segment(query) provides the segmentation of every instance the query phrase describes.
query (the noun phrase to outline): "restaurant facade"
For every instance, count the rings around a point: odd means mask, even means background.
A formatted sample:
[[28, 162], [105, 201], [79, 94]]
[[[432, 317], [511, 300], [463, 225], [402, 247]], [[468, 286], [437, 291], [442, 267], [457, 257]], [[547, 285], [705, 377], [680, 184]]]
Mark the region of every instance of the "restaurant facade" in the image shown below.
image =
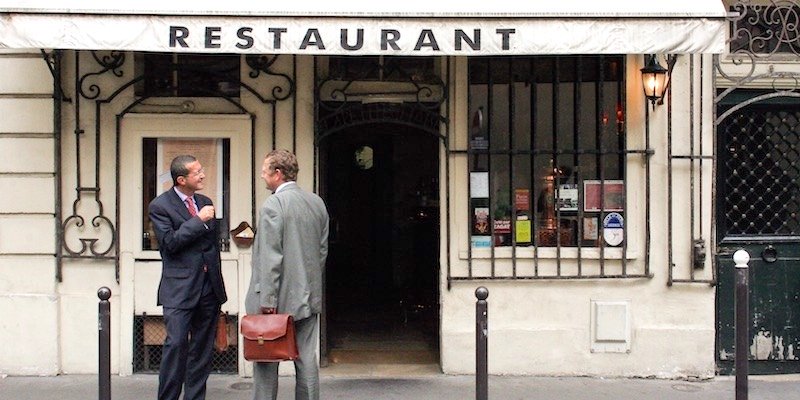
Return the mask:
[[766, 29], [786, 29], [787, 22], [753, 18], [797, 9], [797, 5], [735, 3], [706, 0], [650, 6], [637, 2], [500, 5], [409, 2], [403, 6], [356, 4], [252, 5], [237, 2], [193, 11], [146, 1], [109, 7], [96, 1], [68, 7], [55, 2], [0, 2], [0, 180], [6, 189], [0, 207], [0, 338], [5, 344], [0, 373], [18, 375], [93, 373], [97, 370], [97, 289], [111, 288], [112, 372], [124, 375], [157, 371], [164, 331], [156, 295], [161, 269], [157, 242], [146, 211], [149, 201], [171, 186], [168, 164], [176, 154], [195, 154], [207, 173], [205, 194], [216, 204], [223, 272], [229, 299], [222, 309], [228, 340], [215, 351], [215, 372], [252, 375], [237, 343], [259, 206], [269, 194], [258, 176], [264, 155], [276, 147], [295, 151], [300, 164], [299, 185], [321, 195], [330, 211], [330, 253], [325, 272], [325, 310], [321, 319], [320, 358], [323, 366], [351, 365], [369, 372], [386, 364], [423, 365], [448, 374], [469, 374], [475, 371], [475, 289], [489, 289], [489, 373], [568, 376], [707, 377], [731, 371], [733, 357], [733, 250], [747, 248], [753, 259], [753, 322], [751, 355], [756, 371], [789, 373], [798, 369], [794, 320], [800, 281], [792, 272], [798, 223], [798, 113], [796, 105], [797, 39], [756, 39]]

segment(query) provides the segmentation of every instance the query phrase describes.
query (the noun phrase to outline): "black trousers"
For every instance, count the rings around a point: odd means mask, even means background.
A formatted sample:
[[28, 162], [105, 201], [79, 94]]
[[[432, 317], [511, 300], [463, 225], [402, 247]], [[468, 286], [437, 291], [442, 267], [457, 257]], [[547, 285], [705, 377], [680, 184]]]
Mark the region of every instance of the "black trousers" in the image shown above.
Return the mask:
[[202, 296], [196, 307], [191, 309], [164, 308], [164, 319], [167, 333], [167, 337], [162, 350], [162, 357], [159, 374], [158, 400], [178, 400], [185, 383], [185, 391], [184, 400], [205, 400], [206, 384], [211, 369], [211, 365], [214, 349], [215, 330], [220, 310], [220, 305], [215, 295], [211, 292]]

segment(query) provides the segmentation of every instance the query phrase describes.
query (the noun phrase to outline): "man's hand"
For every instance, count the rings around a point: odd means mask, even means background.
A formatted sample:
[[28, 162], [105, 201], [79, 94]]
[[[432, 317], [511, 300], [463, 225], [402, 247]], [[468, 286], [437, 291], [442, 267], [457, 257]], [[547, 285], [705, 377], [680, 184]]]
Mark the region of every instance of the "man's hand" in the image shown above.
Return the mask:
[[203, 222], [207, 222], [213, 218], [215, 217], [215, 213], [214, 206], [210, 205], [207, 205], [203, 207], [202, 208], [197, 215]]
[[277, 313], [277, 312], [276, 308], [265, 307], [261, 307], [260, 310], [262, 314], [273, 314]]

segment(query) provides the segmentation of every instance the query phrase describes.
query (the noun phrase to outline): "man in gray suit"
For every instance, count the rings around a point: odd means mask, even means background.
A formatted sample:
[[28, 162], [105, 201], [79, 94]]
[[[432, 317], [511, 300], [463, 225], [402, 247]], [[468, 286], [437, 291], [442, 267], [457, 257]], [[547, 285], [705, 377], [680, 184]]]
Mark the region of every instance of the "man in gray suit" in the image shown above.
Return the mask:
[[[322, 274], [328, 251], [328, 215], [325, 205], [319, 196], [301, 189], [296, 182], [298, 164], [295, 155], [286, 150], [274, 150], [265, 157], [262, 168], [261, 176], [269, 190], [273, 192], [262, 205], [253, 249], [252, 276], [245, 304], [247, 314], [270, 313], [278, 312], [292, 315], [295, 321], [296, 335], [300, 358], [294, 361], [296, 373], [295, 400], [319, 400], [319, 368], [317, 360], [318, 316], [322, 307]], [[278, 384], [278, 363], [258, 363], [254, 364], [254, 400], [276, 399]]]

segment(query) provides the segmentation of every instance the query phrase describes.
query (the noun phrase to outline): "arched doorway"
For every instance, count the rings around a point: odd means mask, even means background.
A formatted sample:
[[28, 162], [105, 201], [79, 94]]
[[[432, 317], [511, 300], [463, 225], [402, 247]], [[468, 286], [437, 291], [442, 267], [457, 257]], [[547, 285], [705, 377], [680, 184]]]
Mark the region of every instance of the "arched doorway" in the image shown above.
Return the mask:
[[[367, 119], [356, 118], [360, 123], [339, 126], [320, 136], [320, 191], [328, 206], [331, 217], [330, 253], [326, 270], [326, 308], [323, 333], [323, 360], [331, 364], [438, 364], [439, 346], [439, 167], [440, 137], [434, 133], [434, 126], [419, 126], [401, 118]], [[355, 106], [359, 114], [410, 115], [399, 110], [409, 106], [386, 104], [359, 105]]]

